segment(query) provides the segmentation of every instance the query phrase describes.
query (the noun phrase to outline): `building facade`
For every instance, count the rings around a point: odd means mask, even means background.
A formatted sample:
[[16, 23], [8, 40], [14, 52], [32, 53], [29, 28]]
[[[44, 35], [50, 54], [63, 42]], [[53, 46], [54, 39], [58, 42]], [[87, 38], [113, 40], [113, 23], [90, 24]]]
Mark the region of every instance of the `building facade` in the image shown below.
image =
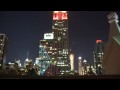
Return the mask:
[[53, 19], [52, 28], [54, 35], [54, 39], [53, 48], [58, 50], [54, 51], [55, 55], [55, 62], [58, 68], [59, 67], [60, 69], [60, 73], [64, 75], [68, 74], [70, 71], [70, 67], [69, 52], [69, 41], [68, 37], [69, 39], [68, 34], [68, 15], [67, 11], [53, 11]]
[[[67, 75], [70, 71], [70, 67], [69, 52], [69, 44], [68, 40], [69, 42], [68, 37], [69, 39], [68, 34], [68, 20], [67, 11], [53, 11], [52, 28], [52, 33], [45, 33], [44, 35], [44, 39], [42, 40], [40, 40], [40, 44], [39, 48], [40, 48], [39, 52], [39, 56], [40, 57], [36, 58], [36, 62], [38, 62], [42, 60], [43, 56], [45, 57], [49, 57], [50, 58], [49, 61], [50, 61], [49, 64], [52, 64], [53, 67], [55, 65], [60, 72], [60, 75]], [[41, 50], [40, 52], [41, 48], [44, 49], [45, 52], [41, 52]], [[48, 59], [47, 58], [45, 59], [44, 57], [44, 61]], [[48, 62], [47, 60], [46, 63]]]
[[6, 56], [8, 43], [8, 39], [6, 35], [4, 34], [0, 34], [0, 68], [2, 69], [4, 66], [6, 60]]
[[108, 21], [110, 25], [109, 38], [108, 43], [105, 50], [103, 61], [103, 70], [105, 75], [120, 75], [120, 27], [118, 21], [119, 23], [119, 18], [117, 13], [115, 12], [110, 12], [107, 17], [108, 17], [108, 20], [110, 21]]
[[74, 54], [72, 50], [70, 48], [70, 55], [69, 53], [70, 61], [70, 66], [71, 66], [70, 70], [73, 71], [74, 71]]
[[101, 40], [96, 40], [96, 43], [95, 48], [93, 53], [94, 59], [94, 68], [97, 76], [98, 75], [102, 75], [102, 64], [104, 53], [104, 49], [105, 43]]
[[82, 70], [82, 66], [83, 68], [82, 63], [82, 57], [78, 57], [78, 71], [79, 75], [83, 75]]

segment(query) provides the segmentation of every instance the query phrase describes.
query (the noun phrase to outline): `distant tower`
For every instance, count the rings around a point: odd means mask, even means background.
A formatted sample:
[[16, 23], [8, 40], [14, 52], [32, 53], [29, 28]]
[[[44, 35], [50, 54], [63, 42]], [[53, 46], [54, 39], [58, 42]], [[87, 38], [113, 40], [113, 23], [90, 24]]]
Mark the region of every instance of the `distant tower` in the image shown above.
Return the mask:
[[93, 53], [94, 59], [94, 68], [97, 76], [98, 75], [102, 75], [102, 63], [104, 52], [104, 42], [101, 40], [96, 40], [96, 43], [95, 48]]
[[54, 51], [52, 51], [56, 54], [54, 56], [56, 63], [56, 64], [60, 70], [61, 74], [64, 75], [69, 73], [70, 71], [70, 67], [69, 52], [69, 44], [68, 40], [69, 42], [68, 37], [69, 39], [68, 34], [68, 15], [67, 11], [53, 11], [53, 23], [52, 28], [54, 35], [54, 41], [53, 45]]
[[6, 56], [8, 43], [8, 39], [6, 35], [4, 34], [0, 34], [0, 68], [2, 69], [4, 66], [6, 60]]
[[82, 63], [82, 75], [87, 75], [88, 74], [88, 70], [89, 66], [87, 62], [88, 61], [84, 59]]
[[71, 71], [74, 71], [74, 54], [72, 50], [70, 50], [70, 61]]
[[78, 57], [78, 71], [79, 75], [82, 75], [82, 66], [83, 68], [82, 63], [82, 57]]
[[29, 50], [27, 53], [27, 57], [24, 63], [24, 67], [26, 68], [29, 64], [29, 68], [32, 68], [32, 62], [33, 64], [32, 59], [27, 58], [29, 57]]

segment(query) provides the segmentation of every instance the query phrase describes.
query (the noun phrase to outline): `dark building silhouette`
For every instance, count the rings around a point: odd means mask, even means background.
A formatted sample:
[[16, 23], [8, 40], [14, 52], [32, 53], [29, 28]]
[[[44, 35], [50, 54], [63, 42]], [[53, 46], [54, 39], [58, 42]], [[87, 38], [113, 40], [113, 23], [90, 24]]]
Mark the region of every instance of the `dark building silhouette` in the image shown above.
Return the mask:
[[107, 45], [106, 49], [105, 50], [103, 61], [103, 70], [105, 75], [109, 75], [120, 74], [120, 28], [118, 22], [118, 16], [115, 12], [111, 12], [108, 16], [109, 21], [110, 25], [109, 39]]
[[60, 75], [60, 71], [56, 65], [51, 64], [46, 71], [45, 70], [44, 76], [59, 76]]
[[94, 68], [97, 76], [98, 75], [102, 75], [102, 64], [104, 53], [104, 49], [105, 43], [101, 40], [96, 40], [96, 43], [95, 48], [93, 53], [94, 59]]
[[7, 48], [8, 44], [8, 39], [6, 35], [4, 34], [0, 34], [0, 68], [2, 69], [4, 67], [6, 59]]

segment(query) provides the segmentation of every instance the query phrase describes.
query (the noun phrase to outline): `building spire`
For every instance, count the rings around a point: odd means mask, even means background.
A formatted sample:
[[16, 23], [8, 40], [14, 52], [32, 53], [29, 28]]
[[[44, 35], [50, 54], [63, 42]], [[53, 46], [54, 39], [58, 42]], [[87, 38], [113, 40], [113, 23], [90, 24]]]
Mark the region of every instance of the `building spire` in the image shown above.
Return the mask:
[[29, 50], [27, 53], [27, 60], [29, 56]]
[[112, 11], [113, 12], [109, 12], [111, 13], [107, 16], [109, 20], [109, 23], [112, 23], [113, 21], [120, 22], [118, 21], [118, 17], [117, 13]]

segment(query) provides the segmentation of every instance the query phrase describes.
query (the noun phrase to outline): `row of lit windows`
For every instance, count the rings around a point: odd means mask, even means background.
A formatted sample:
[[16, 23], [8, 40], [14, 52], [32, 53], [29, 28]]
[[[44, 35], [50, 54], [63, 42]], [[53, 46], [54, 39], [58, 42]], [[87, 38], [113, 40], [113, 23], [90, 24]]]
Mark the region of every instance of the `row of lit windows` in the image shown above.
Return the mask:
[[70, 72], [68, 70], [64, 71], [65, 70], [59, 72], [64, 72], [62, 73], [66, 72]]
[[64, 64], [64, 62], [59, 62], [56, 64]]
[[56, 65], [59, 66], [69, 66], [67, 65]]
[[50, 50], [57, 50], [57, 48], [54, 48], [50, 47]]
[[[43, 54], [41, 53], [43, 52], [39, 51], [40, 54]], [[47, 52], [44, 52], [45, 55]]]
[[[41, 66], [41, 65], [43, 62], [42, 63], [39, 59], [39, 62], [37, 59], [34, 65], [36, 64], [37, 65]], [[45, 64], [46, 63], [51, 63], [51, 61], [44, 61]]]
[[48, 51], [48, 53], [53, 53], [50, 51]]
[[41, 57], [43, 58], [40, 57], [39, 59], [43, 59], [47, 58], [48, 60], [48, 57], [46, 56]]

